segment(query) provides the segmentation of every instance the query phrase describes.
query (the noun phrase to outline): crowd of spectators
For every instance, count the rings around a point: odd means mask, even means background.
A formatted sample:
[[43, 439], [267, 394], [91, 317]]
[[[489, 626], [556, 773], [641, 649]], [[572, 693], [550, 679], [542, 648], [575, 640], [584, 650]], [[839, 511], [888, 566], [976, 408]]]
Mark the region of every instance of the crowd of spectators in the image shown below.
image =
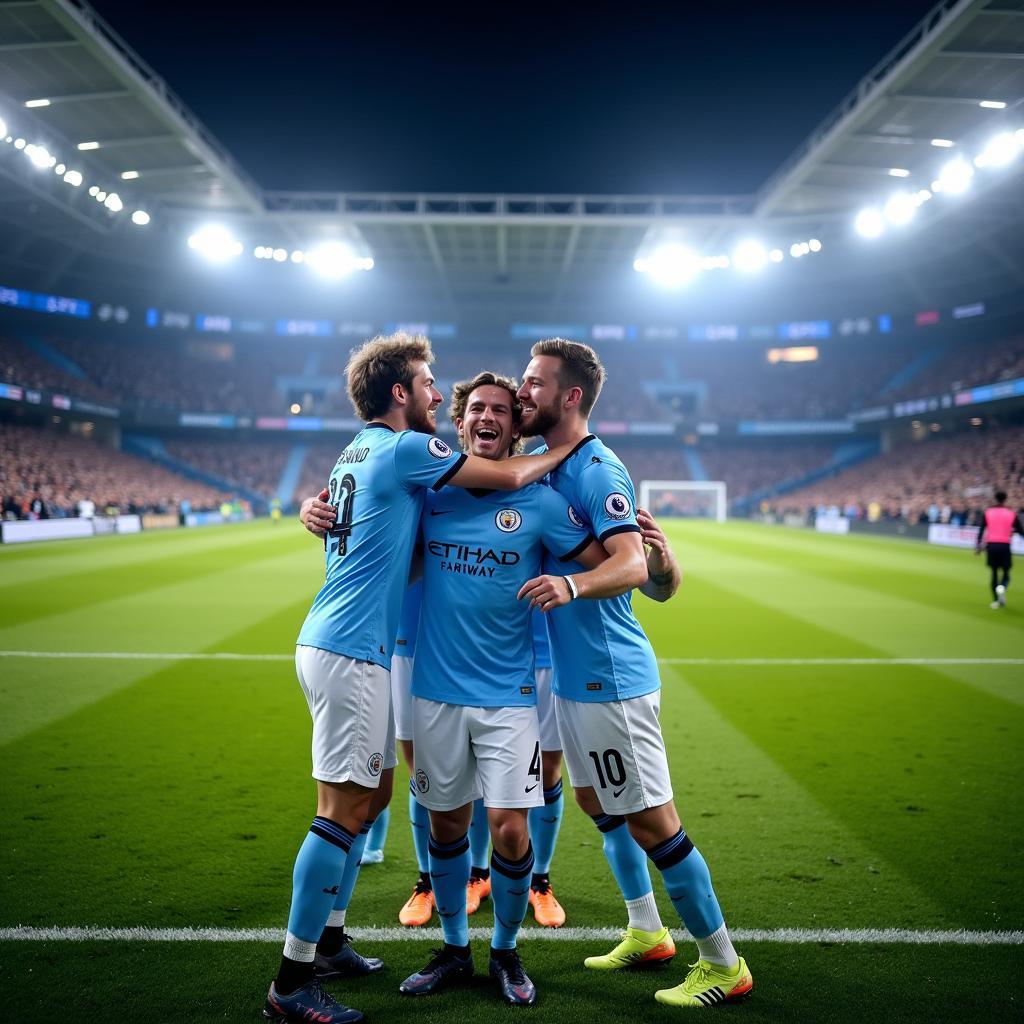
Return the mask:
[[904, 387], [887, 397], [899, 399], [936, 395], [984, 384], [990, 384], [1024, 377], [1024, 335], [976, 345], [964, 344], [949, 349]]
[[0, 382], [38, 390], [48, 390], [108, 404], [117, 402], [117, 394], [106, 390], [88, 378], [80, 378], [64, 371], [20, 342], [8, 337], [0, 336]]
[[981, 432], [977, 430], [948, 437], [934, 436], [900, 448], [788, 494], [774, 502], [776, 510], [844, 515], [851, 518], [900, 520], [907, 523], [938, 522], [960, 525], [975, 523], [997, 489], [1007, 490], [1010, 507], [1024, 507], [1024, 427], [1015, 426]]
[[827, 442], [795, 444], [777, 444], [760, 442], [750, 447], [718, 447], [701, 451], [702, 463], [709, 479], [725, 481], [728, 498], [731, 502], [785, 482], [795, 480], [822, 468], [827, 464], [835, 449], [835, 444]]
[[[598, 346], [610, 377], [594, 413], [597, 421], [668, 421], [684, 416], [712, 420], [836, 418], [889, 400], [936, 394], [957, 387], [1024, 375], [1024, 336], [992, 342], [961, 341], [896, 392], [882, 394], [888, 382], [932, 344], [926, 334], [885, 344], [839, 337], [818, 343], [818, 359], [808, 362], [769, 362], [765, 345], [731, 342], [709, 344], [607, 343]], [[349, 417], [353, 414], [343, 387], [338, 387], [348, 356], [349, 342], [253, 338], [242, 341], [206, 341], [158, 335], [111, 340], [67, 334], [46, 338], [48, 344], [83, 370], [84, 378], [75, 377], [10, 337], [0, 341], [0, 372], [3, 380], [127, 407], [243, 415], [285, 415], [296, 400], [304, 413]], [[519, 380], [528, 353], [526, 345], [476, 345], [463, 341], [436, 345], [438, 361], [434, 371], [447, 397], [451, 383], [486, 367]]]
[[226, 481], [232, 485], [258, 494], [269, 499], [275, 495], [290, 450], [288, 445], [271, 441], [262, 442], [223, 440], [188, 440], [174, 439], [165, 441], [165, 448], [171, 456], [203, 472]]
[[4, 519], [40, 519], [74, 517], [81, 514], [177, 512], [184, 501], [195, 511], [216, 508], [231, 497], [209, 487], [182, 477], [149, 462], [91, 440], [40, 428], [0, 422], [0, 497]]

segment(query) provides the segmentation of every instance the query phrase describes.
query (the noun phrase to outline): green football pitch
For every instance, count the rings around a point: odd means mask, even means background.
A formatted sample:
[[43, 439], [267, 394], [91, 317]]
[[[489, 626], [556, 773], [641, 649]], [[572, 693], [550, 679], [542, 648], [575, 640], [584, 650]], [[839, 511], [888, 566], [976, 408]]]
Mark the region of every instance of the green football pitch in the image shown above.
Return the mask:
[[[687, 578], [677, 598], [664, 605], [633, 599], [662, 664], [664, 727], [682, 821], [711, 866], [723, 908], [756, 980], [751, 1000], [720, 1012], [747, 1021], [1002, 1020], [1024, 1015], [1024, 888], [1020, 880], [1024, 751], [1024, 582], [1001, 611], [989, 610], [986, 570], [971, 554], [898, 540], [827, 536], [748, 524], [668, 523]], [[291, 864], [314, 810], [307, 711], [290, 663], [293, 640], [322, 575], [322, 552], [294, 521], [0, 548], [0, 971], [6, 1018], [15, 1021], [256, 1021], [277, 961], [289, 902]], [[682, 940], [675, 963], [656, 972], [596, 976], [580, 966], [585, 954], [608, 949], [625, 916], [591, 822], [568, 802], [551, 878], [569, 916], [566, 930], [524, 936], [523, 957], [541, 992], [533, 1020], [676, 1020], [681, 1013], [652, 1002], [653, 990], [678, 983], [694, 948]], [[388, 970], [369, 981], [332, 986], [334, 993], [379, 1020], [508, 1019], [484, 976], [475, 989], [408, 1002], [396, 994], [398, 984], [438, 942], [394, 927], [415, 876], [403, 782], [397, 783], [385, 863], [364, 868], [348, 918], [356, 931], [362, 951], [384, 956]], [[487, 902], [470, 923], [485, 930], [493, 919]], [[486, 974], [485, 938], [475, 940], [478, 973]], [[665, 921], [678, 924], [654, 872]]]

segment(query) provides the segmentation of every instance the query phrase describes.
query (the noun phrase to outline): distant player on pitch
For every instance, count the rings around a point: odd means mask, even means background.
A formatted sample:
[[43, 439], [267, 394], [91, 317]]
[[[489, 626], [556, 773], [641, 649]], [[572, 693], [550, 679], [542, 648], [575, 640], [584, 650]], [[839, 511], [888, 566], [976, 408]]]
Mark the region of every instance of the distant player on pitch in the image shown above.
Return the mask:
[[[609, 970], [673, 957], [676, 948], [655, 904], [646, 864], [648, 856], [662, 874], [669, 896], [698, 946], [699, 959], [680, 986], [655, 993], [658, 1001], [672, 1005], [709, 1006], [742, 998], [753, 989], [752, 975], [730, 940], [705, 861], [681, 827], [674, 803], [664, 742], [659, 725], [660, 679], [652, 647], [632, 612], [629, 595], [598, 601], [575, 601], [586, 592], [580, 586], [575, 567], [547, 559], [546, 574], [525, 585], [521, 596], [547, 609], [552, 642], [556, 710], [565, 759], [578, 803], [604, 834], [606, 855], [627, 902], [630, 923], [623, 941], [607, 955], [587, 958], [586, 967]], [[547, 444], [571, 445], [572, 454], [549, 476], [549, 483], [567, 499], [577, 520], [592, 531], [622, 568], [623, 579], [648, 591], [678, 583], [677, 568], [661, 581], [648, 573], [630, 478], [615, 454], [589, 431], [588, 418], [605, 381], [605, 370], [591, 347], [560, 338], [536, 343], [520, 389], [523, 436], [543, 436]]]
[[991, 571], [990, 586], [993, 597], [990, 606], [994, 611], [1006, 605], [1006, 592], [1010, 582], [1010, 571], [1012, 567], [1011, 545], [1013, 533], [1024, 535], [1024, 530], [1019, 515], [1006, 506], [1007, 492], [1000, 490], [994, 494], [995, 504], [985, 511], [983, 524], [979, 532], [975, 549], [975, 555], [986, 549], [987, 564]]

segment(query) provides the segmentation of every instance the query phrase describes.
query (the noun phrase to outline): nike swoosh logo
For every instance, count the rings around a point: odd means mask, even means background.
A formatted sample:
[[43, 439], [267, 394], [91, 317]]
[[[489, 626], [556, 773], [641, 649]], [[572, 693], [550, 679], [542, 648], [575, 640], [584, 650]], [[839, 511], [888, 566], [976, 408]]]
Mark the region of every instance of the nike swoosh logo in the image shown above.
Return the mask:
[[624, 786], [618, 790], [613, 791], [613, 799], [617, 799], [624, 791], [626, 787]]
[[446, 514], [450, 514], [453, 510], [431, 510], [430, 514], [432, 517]]
[[539, 784], [535, 784], [532, 786], [525, 787], [525, 793], [529, 793], [536, 789]]

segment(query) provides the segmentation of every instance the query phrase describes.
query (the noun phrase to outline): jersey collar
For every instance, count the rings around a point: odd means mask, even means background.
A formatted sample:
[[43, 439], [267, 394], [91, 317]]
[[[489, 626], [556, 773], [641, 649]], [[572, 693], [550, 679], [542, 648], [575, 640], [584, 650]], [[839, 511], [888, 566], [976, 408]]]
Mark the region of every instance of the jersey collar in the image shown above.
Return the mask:
[[370, 421], [365, 424], [363, 429], [384, 429], [390, 432], [395, 433], [394, 429], [389, 424], [378, 421]]

